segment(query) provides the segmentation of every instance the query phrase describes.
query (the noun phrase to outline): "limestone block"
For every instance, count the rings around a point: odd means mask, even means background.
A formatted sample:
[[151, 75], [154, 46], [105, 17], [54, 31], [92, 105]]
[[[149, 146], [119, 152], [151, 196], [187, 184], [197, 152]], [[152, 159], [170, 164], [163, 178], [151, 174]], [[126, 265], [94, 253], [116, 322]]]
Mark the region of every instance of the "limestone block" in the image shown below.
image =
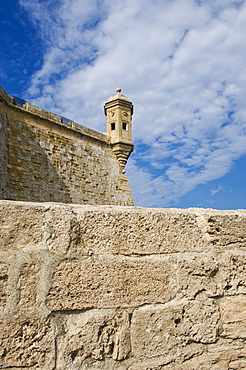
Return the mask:
[[[76, 221], [73, 211], [70, 207], [60, 206], [49, 204], [44, 205], [32, 203], [21, 203], [1, 201], [0, 214], [1, 229], [0, 236], [1, 244], [0, 251], [8, 251], [9, 249], [28, 250], [46, 249], [59, 254], [64, 254], [69, 251], [69, 248], [77, 245], [80, 238], [80, 234], [78, 229], [79, 225]], [[18, 217], [15, 216], [18, 212]]]
[[[50, 205], [50, 208], [46, 211], [44, 220], [43, 221], [42, 231], [43, 235], [43, 240], [48, 250], [52, 251], [53, 253], [60, 254], [65, 254], [71, 249], [75, 250], [80, 242], [80, 235], [79, 224], [76, 220], [76, 217], [74, 213], [72, 208], [68, 206], [59, 205], [59, 206], [54, 205]], [[79, 252], [81, 256], [81, 248]]]
[[222, 324], [222, 331], [220, 335], [223, 337], [235, 339], [240, 338], [246, 338], [246, 296], [242, 295], [231, 297], [225, 297], [220, 300], [220, 308]]
[[224, 295], [228, 296], [229, 295], [246, 294], [246, 252], [240, 250], [240, 251], [235, 250], [233, 251], [227, 251], [219, 254], [219, 270], [217, 276], [219, 292], [220, 295]]
[[53, 319], [55, 327], [57, 350], [57, 361], [56, 365], [57, 370], [69, 370], [81, 368], [90, 362], [103, 361], [107, 358], [111, 358], [116, 361], [120, 361], [128, 357], [131, 349], [130, 344], [130, 323], [129, 319], [130, 315], [126, 311], [104, 310], [90, 310], [88, 311], [79, 313], [76, 311], [68, 315], [55, 314]]
[[78, 218], [82, 235], [82, 240], [85, 247], [90, 249], [95, 253], [100, 253], [105, 250], [126, 255], [144, 255], [170, 253], [189, 251], [201, 251], [210, 250], [207, 238], [205, 237], [200, 224], [199, 218], [190, 212], [182, 212], [173, 210], [157, 211], [152, 209], [147, 211], [142, 209], [133, 208], [119, 211], [116, 207], [111, 209], [108, 207], [100, 212], [85, 211], [84, 214], [79, 214]]
[[29, 309], [33, 310], [37, 309], [36, 305], [37, 293], [39, 278], [40, 267], [38, 263], [33, 262], [31, 263], [25, 263], [21, 266], [19, 278], [17, 284], [17, 290], [19, 291], [18, 304], [17, 310]]
[[[232, 368], [228, 368], [228, 362], [226, 361], [221, 361], [213, 364], [213, 360], [208, 357], [205, 353], [203, 355], [197, 356], [186, 361], [181, 363], [172, 363], [162, 368], [164, 368], [166, 370], [227, 370]], [[161, 367], [155, 367], [150, 369], [154, 370], [158, 370], [163, 367]]]
[[217, 250], [233, 249], [236, 248], [242, 250], [246, 249], [246, 213], [242, 211], [235, 214], [231, 213], [212, 215], [208, 217], [208, 232], [210, 236], [212, 242]]
[[211, 359], [213, 363], [232, 363], [238, 359], [238, 358], [245, 359], [246, 355], [246, 346], [243, 340], [237, 340], [233, 341], [230, 339], [220, 338], [217, 342], [208, 346], [206, 350], [207, 356]]
[[200, 356], [194, 356], [194, 358], [190, 360], [186, 361], [182, 363], [171, 362], [170, 364], [166, 364], [164, 360], [162, 361], [160, 360], [158, 365], [158, 361], [146, 361], [146, 360], [139, 364], [135, 364], [126, 369], [129, 370], [158, 370], [162, 369], [169, 370], [228, 370], [228, 367], [213, 367], [212, 361], [210, 361], [206, 355], [202, 355]]
[[38, 319], [36, 320], [29, 320], [14, 322], [16, 321], [5, 323], [0, 323], [0, 368], [21, 368], [21, 369], [34, 367], [36, 369], [44, 369], [50, 370], [54, 369], [55, 362], [54, 353], [54, 343], [51, 325], [47, 320]]
[[215, 254], [211, 252], [205, 253], [183, 253], [177, 256], [177, 264], [176, 268], [177, 274], [177, 290], [181, 297], [187, 297], [194, 298], [199, 295], [204, 295], [210, 297], [218, 295], [218, 284], [216, 276], [218, 272], [219, 268], [218, 258]]
[[8, 277], [8, 265], [5, 263], [0, 261], [0, 307], [4, 307], [6, 302], [7, 296], [6, 289]]
[[230, 369], [235, 370], [242, 369], [246, 369], [246, 359], [244, 358], [245, 359], [240, 359], [230, 362]]
[[142, 360], [134, 360], [132, 365], [126, 368], [132, 370], [157, 370], [161, 369], [170, 370], [196, 370], [200, 369], [207, 370], [225, 370], [234, 369], [237, 364], [239, 369], [244, 369], [245, 351], [245, 344], [238, 342], [235, 343], [230, 340], [227, 341], [219, 339], [214, 343], [209, 344], [208, 346], [204, 345], [200, 345], [197, 343], [189, 343], [185, 346], [182, 346], [173, 353], [171, 348], [166, 356], [160, 356], [152, 359], [148, 358], [144, 358]]
[[91, 308], [134, 307], [141, 304], [156, 302], [166, 302], [174, 296], [175, 292], [175, 286], [173, 278], [173, 256], [167, 256], [162, 258], [148, 257], [144, 258], [106, 257], [102, 257], [99, 259], [92, 257], [69, 260], [62, 260], [55, 270], [52, 280], [52, 285], [47, 298], [47, 305], [50, 310], [84, 309]]
[[37, 243], [41, 242], [42, 238], [42, 227], [44, 215], [45, 206], [29, 203], [19, 203], [4, 201], [0, 201], [1, 206], [0, 209], [0, 252], [5, 251], [9, 251], [16, 249], [22, 249], [34, 248]]
[[[147, 305], [139, 308], [134, 311], [132, 319], [131, 334], [132, 350], [134, 357], [139, 358], [145, 357], [148, 358], [169, 355], [169, 351], [193, 342], [202, 343], [213, 343], [218, 339], [219, 323], [219, 314], [218, 307], [215, 301], [210, 298], [205, 301], [194, 301], [186, 302], [176, 301], [170, 302], [165, 305]], [[177, 357], [177, 353], [174, 352], [173, 360]]]
[[[244, 369], [246, 351], [245, 344], [239, 341], [223, 340], [220, 339], [215, 343], [208, 346], [205, 351], [203, 355], [183, 363], [183, 369], [190, 369], [199, 365], [197, 368], [211, 369], [216, 370], [240, 369]], [[200, 365], [202, 360], [202, 366]]]

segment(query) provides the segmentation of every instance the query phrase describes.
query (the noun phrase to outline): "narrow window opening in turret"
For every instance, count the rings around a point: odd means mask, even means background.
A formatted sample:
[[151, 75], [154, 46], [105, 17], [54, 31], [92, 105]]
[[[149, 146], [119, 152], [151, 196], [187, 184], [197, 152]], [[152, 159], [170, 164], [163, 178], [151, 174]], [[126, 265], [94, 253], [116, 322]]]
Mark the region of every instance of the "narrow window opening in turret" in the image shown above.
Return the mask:
[[111, 123], [111, 131], [115, 130], [115, 123]]
[[128, 129], [127, 123], [125, 122], [123, 122], [122, 125], [122, 129], [127, 131]]

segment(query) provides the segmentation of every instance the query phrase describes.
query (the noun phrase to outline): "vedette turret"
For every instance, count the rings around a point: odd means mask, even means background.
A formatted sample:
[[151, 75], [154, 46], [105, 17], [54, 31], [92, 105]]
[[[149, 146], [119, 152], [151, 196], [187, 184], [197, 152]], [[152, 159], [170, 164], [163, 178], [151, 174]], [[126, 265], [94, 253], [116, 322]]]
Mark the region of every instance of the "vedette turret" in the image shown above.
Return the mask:
[[132, 123], [133, 105], [126, 96], [121, 94], [121, 89], [117, 87], [115, 95], [109, 97], [108, 101], [105, 103], [104, 107], [107, 123], [107, 135], [109, 136], [113, 151], [116, 155], [120, 165], [121, 171], [124, 175], [125, 171], [125, 166], [129, 157], [133, 150], [132, 137]]

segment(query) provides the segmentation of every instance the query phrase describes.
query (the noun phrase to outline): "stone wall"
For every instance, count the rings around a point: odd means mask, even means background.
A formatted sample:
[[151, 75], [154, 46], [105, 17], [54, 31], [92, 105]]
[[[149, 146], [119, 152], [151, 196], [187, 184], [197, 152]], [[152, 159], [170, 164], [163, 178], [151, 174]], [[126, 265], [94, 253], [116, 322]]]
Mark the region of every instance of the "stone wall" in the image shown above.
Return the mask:
[[8, 199], [9, 195], [8, 170], [8, 120], [7, 115], [6, 102], [11, 103], [10, 97], [2, 90], [0, 85], [0, 199]]
[[81, 370], [90, 369], [145, 370], [156, 369], [188, 370], [197, 369], [209, 370], [246, 369], [246, 211], [218, 211], [198, 209], [179, 210], [171, 209], [144, 209], [131, 207], [62, 205], [49, 203], [33, 203], [0, 201], [1, 245], [0, 252], [0, 369], [7, 369]]
[[27, 103], [21, 108], [13, 104], [14, 100], [1, 89], [0, 94], [0, 143], [1, 147], [0, 166], [0, 183], [1, 189], [0, 198], [24, 201], [50, 201], [67, 203], [94, 204], [132, 205], [132, 199], [127, 178], [121, 173], [118, 160], [112, 150], [107, 136], [72, 122], [61, 124], [61, 116], [50, 113]]

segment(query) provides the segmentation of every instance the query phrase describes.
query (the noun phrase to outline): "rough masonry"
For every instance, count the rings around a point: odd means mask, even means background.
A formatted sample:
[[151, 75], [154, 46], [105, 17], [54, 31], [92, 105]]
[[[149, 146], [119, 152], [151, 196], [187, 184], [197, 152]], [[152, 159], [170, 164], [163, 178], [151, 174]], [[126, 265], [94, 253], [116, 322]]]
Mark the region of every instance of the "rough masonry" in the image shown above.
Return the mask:
[[86, 370], [90, 369], [119, 370], [190, 370], [194, 369], [211, 370], [246, 369], [246, 211], [221, 211], [198, 209], [179, 210], [171, 209], [154, 209], [112, 206], [67, 205], [48, 203], [32, 203], [1, 200], [0, 207], [0, 369]]
[[[0, 199], [27, 201], [49, 201], [66, 203], [89, 204], [133, 205], [128, 179], [124, 174], [124, 168], [128, 157], [133, 149], [131, 134], [131, 116], [133, 107], [131, 102], [118, 90], [117, 94], [111, 97], [105, 105], [105, 113], [111, 125], [106, 134], [99, 133], [73, 122], [63, 123], [62, 117], [27, 103], [17, 107], [14, 97], [9, 96], [0, 86]], [[115, 133], [119, 134], [115, 141]]]

